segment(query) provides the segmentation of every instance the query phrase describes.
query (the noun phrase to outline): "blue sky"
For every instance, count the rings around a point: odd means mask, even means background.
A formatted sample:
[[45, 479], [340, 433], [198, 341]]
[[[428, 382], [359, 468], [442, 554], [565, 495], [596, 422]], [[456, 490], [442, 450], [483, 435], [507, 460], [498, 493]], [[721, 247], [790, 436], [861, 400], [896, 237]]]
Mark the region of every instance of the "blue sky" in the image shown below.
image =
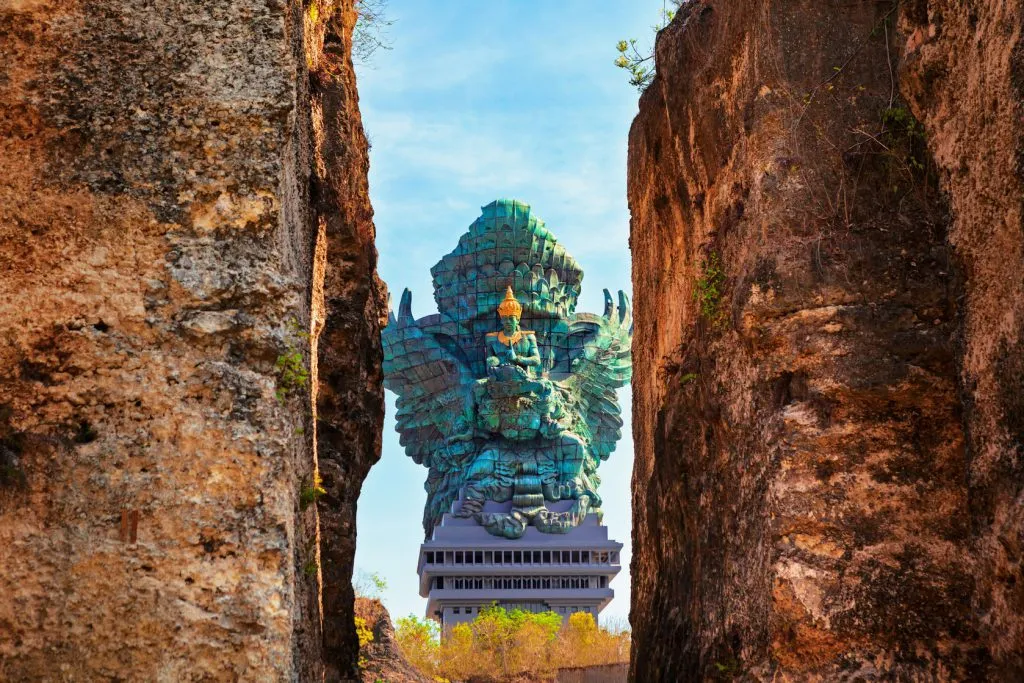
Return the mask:
[[[376, 51], [369, 64], [357, 66], [361, 111], [371, 146], [370, 193], [375, 212], [380, 271], [396, 304], [403, 288], [410, 288], [416, 318], [435, 312], [429, 268], [453, 248], [484, 205], [499, 197], [527, 201], [585, 270], [578, 311], [602, 312], [604, 288], [630, 291], [629, 216], [626, 203], [626, 151], [629, 126], [637, 111], [637, 93], [627, 82], [627, 74], [613, 65], [616, 41], [634, 36], [649, 44], [662, 6], [661, 0], [586, 2], [541, 0], [435, 1], [390, 0], [386, 13], [395, 22], [386, 32], [393, 49]], [[392, 616], [423, 615], [425, 601], [419, 597], [415, 568], [422, 535], [421, 520], [426, 470], [406, 457], [394, 429], [394, 394], [388, 393], [382, 457], [365, 482], [358, 509], [356, 572], [379, 573], [389, 583], [383, 599]], [[620, 392], [627, 427], [616, 453], [600, 468], [606, 522], [613, 538], [624, 543], [624, 571], [612, 582], [617, 596], [601, 617], [624, 620], [629, 610], [630, 481], [633, 462], [628, 389]]]

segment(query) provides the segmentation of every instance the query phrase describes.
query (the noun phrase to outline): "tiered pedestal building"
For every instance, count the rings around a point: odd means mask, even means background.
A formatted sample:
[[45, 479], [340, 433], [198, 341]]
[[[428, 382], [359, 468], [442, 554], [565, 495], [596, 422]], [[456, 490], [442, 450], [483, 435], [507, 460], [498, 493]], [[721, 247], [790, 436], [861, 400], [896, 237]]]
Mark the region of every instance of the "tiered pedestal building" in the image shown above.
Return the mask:
[[[587, 612], [596, 617], [615, 595], [609, 583], [621, 571], [620, 556], [622, 544], [609, 539], [607, 527], [600, 524], [596, 514], [591, 514], [568, 534], [545, 534], [532, 527], [527, 528], [523, 537], [513, 540], [492, 536], [474, 520], [446, 514], [434, 531], [431, 539], [422, 544], [419, 557], [420, 595], [428, 599], [427, 617], [440, 621], [443, 632], [458, 623], [473, 621], [482, 609], [496, 602], [500, 607], [537, 612], [553, 611], [566, 619], [575, 612]], [[570, 500], [548, 505], [553, 509], [569, 506]], [[502, 509], [499, 504], [488, 503], [488, 512]]]

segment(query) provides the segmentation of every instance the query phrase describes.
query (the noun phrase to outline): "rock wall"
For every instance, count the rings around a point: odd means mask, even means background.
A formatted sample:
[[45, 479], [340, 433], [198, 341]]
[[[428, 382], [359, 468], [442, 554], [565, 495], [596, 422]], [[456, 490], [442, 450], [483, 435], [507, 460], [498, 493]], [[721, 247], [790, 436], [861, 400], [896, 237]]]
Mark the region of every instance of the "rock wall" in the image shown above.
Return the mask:
[[318, 27], [312, 34], [311, 97], [316, 149], [312, 198], [318, 215], [316, 253], [317, 285], [313, 296], [317, 353], [316, 438], [319, 472], [326, 495], [319, 501], [321, 555], [323, 638], [327, 680], [360, 680], [358, 642], [352, 617], [355, 597], [351, 587], [356, 537], [356, 502], [369, 468], [380, 456], [384, 406], [380, 331], [386, 323], [386, 289], [376, 274], [375, 234], [368, 191], [368, 147], [358, 109], [358, 96], [350, 49], [356, 17], [351, 2], [337, 8], [323, 0]]
[[[348, 309], [319, 303], [346, 291], [377, 291], [356, 101], [351, 95], [325, 107], [323, 73], [348, 67], [352, 6], [278, 1], [184, 2], [14, 0], [0, 7], [0, 464], [0, 680], [313, 680], [323, 673], [319, 604], [315, 465], [310, 340], [338, 325]], [[371, 377], [379, 366], [374, 318], [370, 314], [350, 342], [319, 362], [335, 374], [346, 368]], [[369, 415], [349, 436], [360, 464], [373, 460], [381, 391], [372, 388], [353, 401]], [[354, 632], [339, 655], [328, 642], [328, 670], [354, 671]], [[319, 503], [350, 512], [358, 479], [336, 500], [322, 497]], [[335, 619], [351, 621], [351, 604], [325, 601]], [[337, 152], [354, 144], [362, 165]], [[321, 418], [336, 419], [330, 407], [319, 406]]]
[[903, 12], [900, 28], [904, 38], [900, 88], [923, 125], [953, 211], [948, 238], [964, 270], [963, 319], [958, 339], [958, 380], [967, 439], [971, 545], [977, 579], [973, 608], [1000, 675], [1004, 680], [1024, 680], [1024, 214], [1024, 108], [1024, 7], [1019, 3], [918, 2]]
[[1019, 9], [1006, 4], [983, 8], [951, 3], [823, 3], [765, 2], [756, 10], [725, 2], [687, 2], [656, 42], [657, 78], [642, 97], [629, 142], [629, 192], [635, 299], [633, 649], [632, 678], [645, 681], [747, 678], [761, 680], [846, 680], [888, 677], [927, 680], [1013, 680], [1020, 672], [1021, 415], [1020, 312], [1022, 304], [1019, 145]]
[[362, 650], [361, 680], [365, 683], [376, 683], [381, 680], [390, 683], [429, 683], [429, 679], [421, 674], [409, 663], [400, 650], [395, 635], [395, 630], [388, 612], [379, 599], [356, 597], [355, 602], [355, 616], [364, 620], [366, 627], [372, 634], [373, 638]]

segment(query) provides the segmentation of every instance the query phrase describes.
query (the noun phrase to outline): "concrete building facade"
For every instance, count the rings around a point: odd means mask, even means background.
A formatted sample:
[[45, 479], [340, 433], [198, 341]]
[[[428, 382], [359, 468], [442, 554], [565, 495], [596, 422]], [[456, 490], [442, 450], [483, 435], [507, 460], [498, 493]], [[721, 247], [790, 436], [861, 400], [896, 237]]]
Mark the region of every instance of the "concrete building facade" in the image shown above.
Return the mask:
[[[587, 612], [597, 617], [615, 596], [610, 582], [621, 570], [621, 543], [609, 539], [607, 529], [592, 512], [582, 523], [566, 534], [546, 534], [530, 526], [521, 538], [513, 540], [491, 535], [473, 519], [446, 514], [429, 539], [421, 545], [418, 566], [421, 596], [428, 599], [426, 616], [441, 622], [442, 630], [475, 619], [482, 609], [494, 603], [502, 607], [536, 612], [553, 611], [566, 619], [575, 612]], [[569, 500], [548, 505], [555, 510], [569, 505]], [[488, 511], [502, 511], [502, 504], [488, 503]]]

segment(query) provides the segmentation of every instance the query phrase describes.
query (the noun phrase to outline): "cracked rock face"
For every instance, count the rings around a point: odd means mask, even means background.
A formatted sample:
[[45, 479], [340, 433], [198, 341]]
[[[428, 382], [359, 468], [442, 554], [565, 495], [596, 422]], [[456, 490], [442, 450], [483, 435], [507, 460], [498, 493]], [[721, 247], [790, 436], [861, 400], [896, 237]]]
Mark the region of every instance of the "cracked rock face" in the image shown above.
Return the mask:
[[[1021, 33], [1012, 10], [959, 8], [959, 3], [912, 3], [900, 7], [769, 2], [756, 11], [710, 1], [687, 3], [657, 41], [657, 77], [643, 97], [630, 135], [629, 178], [635, 299], [633, 676], [643, 681], [746, 677], [758, 680], [1013, 679], [1021, 667], [1020, 608], [1020, 555], [1020, 333], [1021, 280], [1020, 177], [1012, 157], [1019, 145], [1020, 98], [1013, 72]], [[953, 59], [970, 45], [982, 61]]]
[[[355, 98], [347, 98], [328, 123], [314, 117], [309, 71], [348, 60], [348, 47], [324, 50], [324, 33], [350, 31], [354, 18], [350, 2], [315, 19], [298, 2], [114, 2], [29, 0], [0, 7], [0, 321], [0, 594], [0, 680], [310, 680], [323, 674], [318, 596], [317, 507], [300, 505], [300, 492], [313, 482], [314, 451], [309, 369], [311, 321], [331, 327], [331, 314], [315, 309], [333, 253], [324, 249], [313, 259], [323, 207], [310, 200], [310, 184], [341, 188], [363, 169], [332, 166], [313, 130], [332, 139], [341, 126], [360, 130]], [[377, 293], [367, 197], [341, 192], [367, 217], [355, 227], [357, 269], [343, 269], [334, 279]], [[356, 333], [362, 355], [342, 349], [332, 367], [373, 374], [376, 336], [373, 316]], [[366, 465], [377, 457], [372, 440], [350, 458]], [[286, 379], [278, 360], [293, 357], [303, 371]], [[361, 429], [372, 430], [375, 394], [358, 399], [370, 407]], [[351, 602], [337, 618], [351, 621]], [[354, 655], [335, 669], [354, 669]], [[352, 502], [362, 479], [351, 480]]]

